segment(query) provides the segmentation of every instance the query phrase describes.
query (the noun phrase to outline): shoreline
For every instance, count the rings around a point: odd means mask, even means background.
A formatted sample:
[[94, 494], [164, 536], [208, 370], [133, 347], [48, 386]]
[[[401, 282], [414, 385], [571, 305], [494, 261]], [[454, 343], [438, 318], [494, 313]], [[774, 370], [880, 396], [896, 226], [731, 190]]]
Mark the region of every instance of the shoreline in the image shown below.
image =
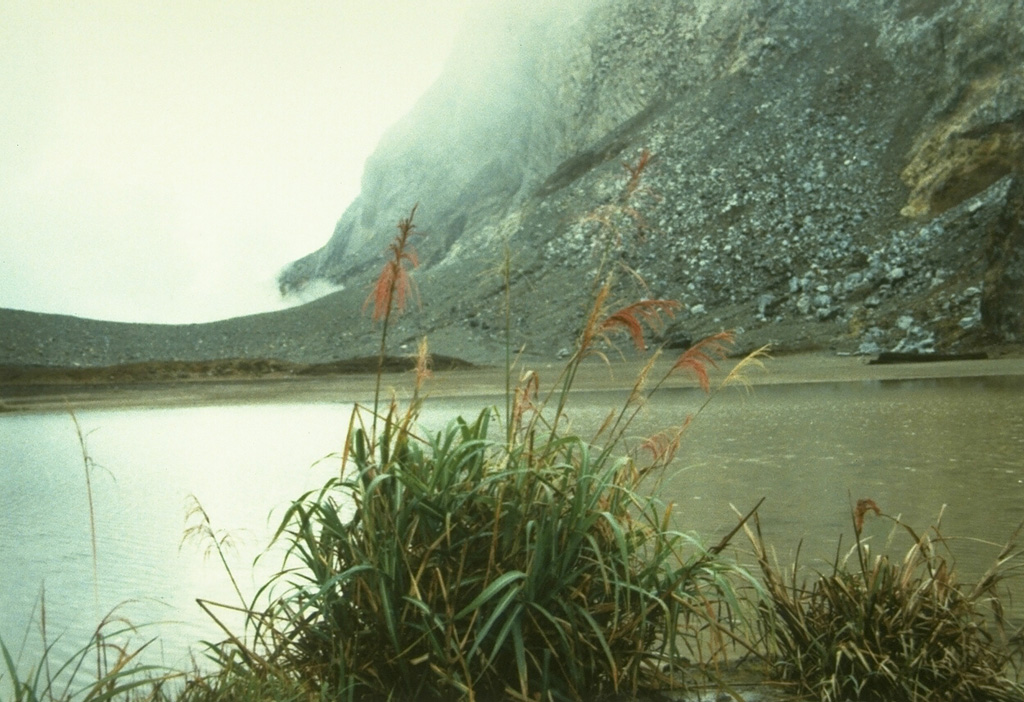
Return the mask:
[[[143, 409], [242, 404], [351, 403], [372, 400], [377, 376], [369, 372], [343, 372], [308, 375], [273, 373], [228, 377], [188, 377], [172, 379], [96, 382], [55, 381], [51, 382], [20, 382], [0, 381], [0, 415], [76, 410]], [[1010, 356], [980, 360], [952, 360], [919, 363], [869, 364], [869, 358], [818, 353], [800, 353], [764, 358], [764, 368], [749, 367], [744, 375], [751, 386], [828, 383], [902, 381], [1001, 376], [1024, 376], [1024, 357]], [[505, 394], [505, 368], [493, 367], [437, 369], [424, 385], [423, 396], [430, 398], [488, 396]], [[629, 390], [644, 360], [620, 360], [606, 364], [595, 360], [582, 365], [574, 386], [574, 392]], [[412, 371], [391, 371], [384, 374], [381, 387], [390, 394], [392, 387], [399, 400], [408, 399], [414, 379]], [[565, 362], [553, 359], [525, 365], [540, 376], [542, 388], [551, 387]], [[711, 375], [712, 386], [721, 381], [740, 359], [728, 359]], [[658, 378], [668, 370], [674, 356], [667, 354], [655, 364], [652, 377]], [[681, 374], [668, 382], [670, 387], [694, 386], [693, 380]], [[522, 366], [513, 369], [513, 379], [518, 379]]]

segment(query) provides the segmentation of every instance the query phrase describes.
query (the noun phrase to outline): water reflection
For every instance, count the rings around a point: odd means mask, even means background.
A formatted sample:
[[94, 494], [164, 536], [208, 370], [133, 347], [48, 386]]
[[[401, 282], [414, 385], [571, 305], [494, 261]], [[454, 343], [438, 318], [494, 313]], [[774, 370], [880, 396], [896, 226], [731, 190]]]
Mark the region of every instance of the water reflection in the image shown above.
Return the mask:
[[122, 412], [89, 412], [79, 415], [90, 455], [98, 466], [91, 474], [97, 536], [97, 566], [94, 580], [87, 494], [82, 457], [70, 416], [58, 414], [4, 417], [0, 427], [0, 636], [16, 645], [26, 635], [38, 642], [39, 597], [44, 590], [49, 636], [63, 635], [57, 646], [58, 659], [81, 645], [104, 614], [125, 601], [119, 612], [135, 623], [161, 621], [160, 632], [173, 665], [187, 642], [221, 635], [197, 612], [196, 596], [235, 603], [229, 583], [216, 558], [205, 558], [202, 546], [182, 544], [186, 499], [194, 494], [214, 521], [214, 529], [229, 529], [237, 548], [229, 554], [234, 571], [252, 591], [255, 580], [273, 571], [270, 561], [252, 569], [252, 560], [269, 538], [274, 518], [297, 495], [320, 484], [337, 471], [339, 461], [329, 456], [339, 449], [349, 410], [338, 405], [200, 408]]

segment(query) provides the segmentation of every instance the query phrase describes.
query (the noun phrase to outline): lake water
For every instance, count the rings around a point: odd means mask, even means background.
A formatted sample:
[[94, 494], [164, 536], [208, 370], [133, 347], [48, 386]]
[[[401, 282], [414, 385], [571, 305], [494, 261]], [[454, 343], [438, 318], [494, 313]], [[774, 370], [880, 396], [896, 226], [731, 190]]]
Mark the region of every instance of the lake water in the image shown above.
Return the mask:
[[[0, 636], [12, 651], [24, 650], [25, 663], [35, 660], [40, 644], [41, 603], [45, 603], [46, 636], [59, 660], [82, 644], [111, 608], [141, 628], [136, 641], [158, 636], [149, 656], [169, 665], [184, 666], [190, 643], [224, 637], [194, 602], [197, 597], [233, 604], [238, 602], [216, 554], [204, 555], [204, 545], [181, 543], [190, 495], [203, 504], [215, 530], [228, 530], [236, 543], [229, 562], [247, 597], [280, 562], [271, 555], [252, 566], [291, 499], [336, 475], [350, 406], [324, 403], [80, 412], [78, 417], [94, 467], [90, 474], [95, 514], [97, 561], [94, 574], [85, 470], [72, 418], [64, 412], [0, 416]], [[888, 514], [901, 514], [914, 528], [926, 529], [946, 504], [942, 523], [965, 579], [981, 573], [1024, 515], [1024, 376], [930, 380], [854, 382], [767, 386], [719, 395], [690, 427], [675, 465], [665, 477], [659, 494], [677, 504], [678, 526], [716, 541], [736, 523], [730, 504], [744, 511], [765, 497], [760, 513], [765, 535], [788, 563], [803, 539], [802, 562], [819, 566], [834, 553], [839, 534], [850, 544], [850, 501], [870, 497]], [[682, 420], [704, 400], [698, 391], [680, 389], [663, 392], [637, 427], [637, 436]], [[593, 426], [623, 395], [603, 391], [578, 393], [574, 398], [577, 427]], [[456, 413], [474, 417], [481, 407], [501, 398], [433, 400], [424, 419], [437, 426]], [[864, 534], [881, 545], [892, 527], [883, 520], [869, 519]]]

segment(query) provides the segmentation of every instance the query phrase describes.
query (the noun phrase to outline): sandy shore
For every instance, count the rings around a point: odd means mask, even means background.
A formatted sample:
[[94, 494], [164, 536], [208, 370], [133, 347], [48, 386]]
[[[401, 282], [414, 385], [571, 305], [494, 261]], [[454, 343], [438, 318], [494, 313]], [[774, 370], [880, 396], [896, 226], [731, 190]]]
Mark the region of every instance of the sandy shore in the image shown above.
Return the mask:
[[[175, 381], [124, 383], [57, 383], [32, 385], [0, 384], [0, 412], [13, 413], [100, 409], [120, 409], [268, 403], [351, 403], [372, 400], [376, 378], [371, 373], [309, 377], [277, 376], [256, 378], [190, 379]], [[1024, 357], [880, 365], [870, 365], [867, 358], [821, 354], [798, 354], [765, 359], [764, 368], [750, 367], [744, 375], [752, 385], [874, 381], [991, 376], [1024, 376]], [[467, 370], [438, 371], [426, 384], [423, 392], [432, 397], [501, 396], [505, 390], [505, 376], [502, 368], [479, 368]], [[609, 365], [594, 361], [581, 368], [574, 388], [582, 390], [608, 390], [631, 387], [641, 363], [623, 360]], [[399, 398], [408, 397], [414, 377], [409, 372], [386, 373], [382, 386], [389, 394], [392, 387]], [[531, 364], [545, 386], [556, 381], [563, 364], [555, 360]], [[712, 376], [712, 382], [721, 381], [737, 361], [726, 361]], [[670, 359], [658, 362], [651, 378], [658, 378], [669, 368]], [[692, 384], [693, 380], [680, 376], [669, 381], [673, 386]]]

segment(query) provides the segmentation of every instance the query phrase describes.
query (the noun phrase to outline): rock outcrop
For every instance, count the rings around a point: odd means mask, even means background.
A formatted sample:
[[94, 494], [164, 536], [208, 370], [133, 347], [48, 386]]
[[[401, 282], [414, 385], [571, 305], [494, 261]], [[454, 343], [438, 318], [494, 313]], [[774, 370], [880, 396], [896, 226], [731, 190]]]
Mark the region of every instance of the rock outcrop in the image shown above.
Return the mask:
[[1004, 342], [1015, 343], [1024, 342], [1024, 179], [1018, 176], [1010, 183], [998, 215], [989, 223], [986, 256], [986, 269], [983, 282], [984, 291], [980, 311], [985, 328], [992, 337]]

